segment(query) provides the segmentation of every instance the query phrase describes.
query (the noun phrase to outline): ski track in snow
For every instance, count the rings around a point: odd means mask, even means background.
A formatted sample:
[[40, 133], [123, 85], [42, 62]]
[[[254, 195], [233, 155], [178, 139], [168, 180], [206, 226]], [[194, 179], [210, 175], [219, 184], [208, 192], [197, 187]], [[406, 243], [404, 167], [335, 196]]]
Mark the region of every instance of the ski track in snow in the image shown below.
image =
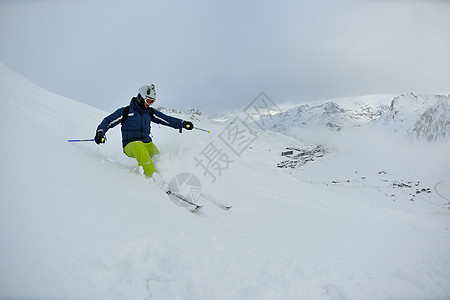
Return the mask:
[[[99, 146], [92, 143], [70, 144], [67, 138], [91, 138], [97, 125], [107, 113], [45, 91], [4, 66], [0, 66], [0, 95], [4, 108], [0, 113], [2, 129], [0, 216], [0, 298], [131, 299], [442, 299], [450, 297], [449, 178], [448, 143], [426, 144], [397, 143], [392, 137], [374, 136], [376, 143], [367, 138], [364, 130], [336, 135], [299, 131], [291, 137], [270, 131], [259, 130], [255, 141], [213, 184], [194, 159], [227, 125], [199, 116], [200, 126], [213, 130], [211, 135], [194, 131], [181, 134], [170, 128], [153, 126], [154, 141], [162, 153], [155, 161], [161, 175], [168, 180], [179, 173], [188, 171], [200, 178], [205, 191], [234, 206], [230, 211], [225, 211], [206, 201], [200, 213], [194, 214], [174, 205], [162, 191], [141, 175], [134, 161], [123, 154], [119, 127], [109, 131], [107, 144]], [[325, 155], [294, 169], [281, 169], [276, 166], [285, 158], [280, 155], [287, 147], [312, 147], [319, 142], [327, 148]], [[415, 188], [397, 188], [392, 183], [421, 181], [421, 187], [432, 187], [432, 193], [419, 194], [411, 201]], [[386, 143], [394, 147], [386, 152]]]

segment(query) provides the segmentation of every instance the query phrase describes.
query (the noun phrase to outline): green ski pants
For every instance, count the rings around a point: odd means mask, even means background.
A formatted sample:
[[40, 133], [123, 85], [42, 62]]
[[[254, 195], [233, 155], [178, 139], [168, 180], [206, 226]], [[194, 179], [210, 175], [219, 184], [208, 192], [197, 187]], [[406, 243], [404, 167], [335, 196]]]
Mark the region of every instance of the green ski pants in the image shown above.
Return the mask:
[[144, 171], [145, 176], [150, 177], [156, 172], [157, 172], [154, 164], [151, 158], [155, 155], [159, 154], [160, 152], [153, 142], [145, 143], [141, 141], [135, 141], [129, 143], [125, 146], [124, 151], [126, 155], [137, 160], [139, 166], [142, 166]]

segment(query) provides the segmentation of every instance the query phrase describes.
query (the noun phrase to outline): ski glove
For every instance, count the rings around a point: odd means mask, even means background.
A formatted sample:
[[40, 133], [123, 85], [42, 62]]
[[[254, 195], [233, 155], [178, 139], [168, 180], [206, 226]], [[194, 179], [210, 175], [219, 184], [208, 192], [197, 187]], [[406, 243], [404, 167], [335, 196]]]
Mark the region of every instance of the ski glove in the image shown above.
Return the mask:
[[104, 143], [105, 143], [106, 139], [104, 132], [99, 130], [99, 132], [98, 130], [95, 137], [95, 141], [97, 144]]
[[194, 127], [193, 123], [189, 121], [183, 121], [182, 123], [182, 127], [186, 129], [187, 130], [192, 130]]

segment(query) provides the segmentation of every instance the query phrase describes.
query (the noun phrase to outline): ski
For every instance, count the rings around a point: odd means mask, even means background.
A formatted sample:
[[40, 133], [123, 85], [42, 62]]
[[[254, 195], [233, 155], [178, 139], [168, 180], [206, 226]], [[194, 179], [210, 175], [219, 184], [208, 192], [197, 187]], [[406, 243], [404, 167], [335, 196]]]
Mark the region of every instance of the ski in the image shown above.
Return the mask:
[[188, 200], [183, 198], [182, 196], [177, 194], [178, 193], [171, 192], [170, 190], [165, 193], [170, 197], [174, 197], [178, 200], [182, 202], [179, 203], [184, 203], [185, 207], [190, 211], [194, 213], [195, 212], [202, 208], [202, 205], [199, 205], [192, 202]]
[[[181, 206], [186, 207], [189, 211], [194, 212], [202, 208], [202, 205], [197, 204], [176, 192], [171, 191], [169, 185], [161, 178], [156, 177], [154, 180], [155, 185], [157, 186], [167, 194], [175, 204]], [[213, 196], [209, 194], [200, 194], [199, 197], [205, 200], [214, 204], [220, 208], [226, 211], [230, 210], [233, 207], [224, 203]]]
[[233, 206], [229, 205], [223, 203], [213, 196], [208, 194], [202, 194], [201, 197], [206, 200], [214, 204], [220, 208], [227, 211], [231, 209], [232, 207]]

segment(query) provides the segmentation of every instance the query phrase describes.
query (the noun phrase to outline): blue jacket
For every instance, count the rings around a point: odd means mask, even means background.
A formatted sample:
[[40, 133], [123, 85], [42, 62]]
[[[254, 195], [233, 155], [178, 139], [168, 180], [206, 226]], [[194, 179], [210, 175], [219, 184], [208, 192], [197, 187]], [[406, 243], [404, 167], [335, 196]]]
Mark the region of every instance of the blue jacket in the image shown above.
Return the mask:
[[[122, 143], [124, 148], [129, 143], [133, 141], [140, 141], [147, 143], [152, 141], [151, 135], [151, 122], [153, 122], [177, 129], [181, 129], [183, 120], [163, 114], [163, 113], [153, 108], [145, 109], [139, 106], [137, 98], [133, 97], [130, 102], [129, 114], [121, 128], [122, 134]], [[103, 119], [97, 128], [97, 132], [102, 130], [104, 134], [110, 129], [122, 123], [124, 106]]]

